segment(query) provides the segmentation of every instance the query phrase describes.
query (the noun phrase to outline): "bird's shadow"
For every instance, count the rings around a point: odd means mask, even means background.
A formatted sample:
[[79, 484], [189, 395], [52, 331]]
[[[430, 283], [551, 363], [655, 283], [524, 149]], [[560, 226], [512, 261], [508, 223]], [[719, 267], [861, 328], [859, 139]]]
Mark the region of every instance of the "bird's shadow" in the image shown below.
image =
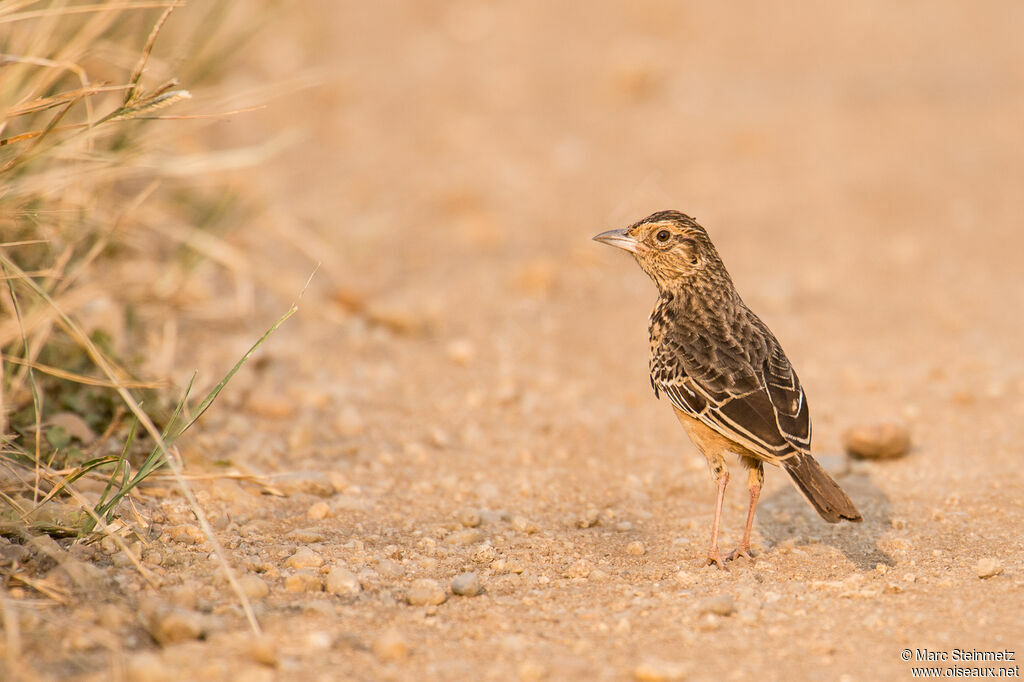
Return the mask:
[[822, 543], [836, 548], [860, 570], [869, 570], [880, 564], [890, 567], [895, 564], [894, 559], [878, 545], [880, 540], [891, 527], [891, 500], [864, 472], [843, 476], [839, 481], [862, 514], [862, 523], [825, 524], [793, 486], [783, 486], [766, 497], [758, 506], [759, 528], [770, 548], [791, 541], [796, 547]]

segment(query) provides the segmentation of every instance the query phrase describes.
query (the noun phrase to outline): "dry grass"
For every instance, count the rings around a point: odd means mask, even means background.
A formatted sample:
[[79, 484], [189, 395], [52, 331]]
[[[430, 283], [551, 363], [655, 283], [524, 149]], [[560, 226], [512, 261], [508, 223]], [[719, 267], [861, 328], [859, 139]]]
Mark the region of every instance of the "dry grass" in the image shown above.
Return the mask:
[[[90, 539], [109, 534], [146, 576], [126, 542], [136, 531], [119, 512], [140, 483], [162, 467], [169, 467], [214, 545], [218, 546], [183, 476], [173, 441], [194, 423], [247, 358], [296, 308], [281, 318], [197, 405], [189, 405], [189, 389], [172, 403], [166, 379], [148, 380], [136, 376], [147, 357], [127, 350], [156, 323], [173, 343], [175, 306], [197, 258], [211, 257], [223, 268], [247, 269], [244, 261], [217, 234], [236, 212], [234, 203], [210, 198], [227, 194], [223, 188], [168, 187], [164, 165], [153, 160], [174, 124], [155, 120], [202, 117], [175, 114], [192, 93], [180, 84], [215, 78], [217, 58], [250, 33], [251, 26], [227, 22], [228, 2], [217, 1], [186, 8], [181, 2], [112, 2], [88, 4], [26, 0], [0, 0], [0, 237], [0, 533], [23, 538], [37, 532]], [[189, 57], [178, 65], [190, 76], [176, 79], [154, 49], [169, 30], [174, 44], [187, 48]]]

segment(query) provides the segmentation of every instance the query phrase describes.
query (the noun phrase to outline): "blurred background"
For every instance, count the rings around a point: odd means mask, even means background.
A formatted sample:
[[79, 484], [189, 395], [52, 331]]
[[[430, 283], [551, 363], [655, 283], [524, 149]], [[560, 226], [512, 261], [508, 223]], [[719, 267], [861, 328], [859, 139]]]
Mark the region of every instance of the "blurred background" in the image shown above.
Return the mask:
[[[294, 300], [301, 309], [237, 375], [181, 451], [188, 470], [202, 474], [233, 472], [249, 483], [197, 483], [230, 548], [236, 529], [258, 527], [230, 558], [272, 585], [261, 619], [306, 672], [342, 661], [360, 679], [423, 673], [442, 679], [622, 677], [648, 652], [676, 661], [700, 679], [758, 672], [767, 679], [875, 679], [908, 672], [894, 655], [865, 678], [863, 653], [897, 641], [991, 645], [1009, 621], [964, 622], [957, 603], [991, 599], [965, 562], [1002, 555], [1019, 591], [1019, 447], [1024, 388], [1020, 214], [1024, 208], [1024, 6], [1015, 2], [587, 2], [206, 2], [177, 7], [146, 50], [160, 7], [72, 14], [67, 3], [1, 1], [0, 6], [0, 139], [0, 232], [9, 291], [0, 298], [0, 344], [4, 351], [3, 453], [13, 464], [4, 488], [17, 502], [46, 460], [54, 481], [100, 454], [117, 459], [129, 421], [115, 396], [80, 392], [46, 367], [102, 377], [32, 280], [81, 324], [164, 427], [194, 368], [199, 372], [192, 396], [201, 398]], [[694, 216], [707, 227], [745, 300], [774, 329], [805, 384], [815, 424], [815, 451], [830, 459], [866, 517], [857, 531], [822, 527], [781, 477], [770, 472], [755, 548], [770, 555], [762, 572], [709, 577], [686, 562], [702, 553], [713, 500], [703, 462], [647, 383], [647, 321], [655, 288], [630, 259], [589, 239], [669, 207]], [[334, 491], [321, 550], [359, 574], [363, 596], [328, 613], [294, 610], [307, 595], [281, 592], [289, 532], [308, 524], [304, 484], [265, 483], [299, 471]], [[467, 569], [471, 548], [439, 544], [460, 508], [491, 510], [480, 539], [509, 562], [480, 568], [491, 597], [487, 607], [450, 604], [441, 632], [401, 600], [410, 580]], [[916, 449], [907, 460], [849, 468], [838, 442], [850, 424], [890, 421], [908, 426]], [[720, 589], [759, 604], [748, 619], [719, 621], [687, 605]], [[363, 645], [320, 652], [295, 639], [313, 628], [351, 632]], [[389, 663], [372, 639], [397, 627], [418, 658]], [[890, 571], [904, 602], [848, 598]], [[738, 535], [746, 491], [734, 485], [725, 532]], [[767, 638], [757, 652], [714, 634], [722, 628]], [[170, 517], [157, 480], [158, 493], [134, 492], [142, 509]], [[579, 561], [598, 564], [606, 582], [579, 580]], [[78, 522], [63, 515], [42, 529], [75, 535]], [[99, 504], [104, 484], [84, 478], [83, 500]], [[184, 559], [164, 580], [185, 580], [194, 568]], [[479, 628], [521, 638], [487, 638]]]

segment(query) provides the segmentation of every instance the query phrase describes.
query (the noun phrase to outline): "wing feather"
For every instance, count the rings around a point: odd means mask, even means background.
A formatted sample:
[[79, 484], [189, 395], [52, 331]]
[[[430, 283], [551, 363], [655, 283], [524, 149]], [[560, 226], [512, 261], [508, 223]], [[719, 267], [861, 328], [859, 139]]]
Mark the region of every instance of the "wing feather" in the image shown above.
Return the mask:
[[660, 336], [660, 343], [652, 344], [651, 379], [656, 391], [664, 392], [674, 406], [745, 448], [769, 460], [784, 458], [798, 452], [809, 452], [811, 429], [806, 397], [796, 374], [778, 342], [764, 324], [751, 313], [745, 324], [736, 329], [703, 329], [683, 328], [670, 323]]

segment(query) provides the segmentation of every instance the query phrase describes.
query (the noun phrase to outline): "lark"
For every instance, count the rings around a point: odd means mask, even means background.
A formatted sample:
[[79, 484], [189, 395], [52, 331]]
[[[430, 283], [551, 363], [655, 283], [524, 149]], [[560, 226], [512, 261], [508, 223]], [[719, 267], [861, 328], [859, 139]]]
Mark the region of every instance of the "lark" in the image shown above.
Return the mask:
[[[629, 251], [658, 287], [659, 298], [650, 318], [650, 379], [656, 398], [665, 395], [692, 442], [705, 457], [718, 491], [707, 562], [723, 569], [726, 562], [741, 556], [750, 559], [750, 534], [764, 478], [764, 463], [782, 467], [807, 501], [827, 523], [862, 520], [853, 502], [811, 456], [811, 421], [807, 399], [793, 367], [773, 333], [743, 302], [705, 229], [692, 218], [677, 211], [661, 211], [628, 227], [599, 234], [593, 239]], [[729, 478], [726, 455], [736, 455], [748, 472], [749, 505], [744, 533], [736, 549], [724, 557], [719, 551], [718, 541], [724, 495]]]

